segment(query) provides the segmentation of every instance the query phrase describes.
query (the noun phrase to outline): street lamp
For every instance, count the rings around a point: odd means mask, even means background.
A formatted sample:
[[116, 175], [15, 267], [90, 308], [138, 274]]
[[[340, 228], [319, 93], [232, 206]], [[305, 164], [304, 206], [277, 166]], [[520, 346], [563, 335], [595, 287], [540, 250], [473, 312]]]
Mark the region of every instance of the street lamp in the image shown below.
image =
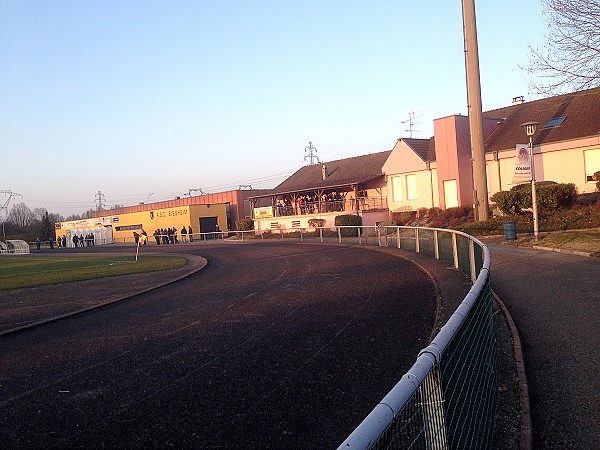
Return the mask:
[[529, 138], [529, 151], [530, 161], [531, 179], [532, 201], [533, 216], [534, 226], [534, 239], [537, 241], [539, 237], [538, 210], [537, 212], [537, 199], [535, 181], [534, 156], [533, 155], [533, 136], [535, 132], [538, 122], [527, 122], [520, 125], [525, 129], [526, 134]]

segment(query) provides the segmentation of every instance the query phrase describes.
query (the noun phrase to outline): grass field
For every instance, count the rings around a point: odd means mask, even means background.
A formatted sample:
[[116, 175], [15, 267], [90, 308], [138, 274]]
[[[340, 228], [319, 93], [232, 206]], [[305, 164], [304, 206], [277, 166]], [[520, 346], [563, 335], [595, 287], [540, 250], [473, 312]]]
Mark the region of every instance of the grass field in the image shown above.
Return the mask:
[[11, 289], [92, 279], [121, 275], [158, 271], [179, 268], [186, 264], [186, 259], [178, 256], [144, 256], [135, 261], [135, 256], [45, 256], [23, 255], [0, 256], [0, 290]]

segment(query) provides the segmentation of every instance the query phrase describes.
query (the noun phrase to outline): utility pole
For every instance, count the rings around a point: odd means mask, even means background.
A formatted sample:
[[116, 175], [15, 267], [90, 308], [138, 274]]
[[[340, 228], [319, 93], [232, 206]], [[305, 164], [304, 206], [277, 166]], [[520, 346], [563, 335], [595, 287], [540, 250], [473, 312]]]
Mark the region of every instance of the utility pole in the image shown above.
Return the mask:
[[489, 216], [489, 206], [483, 131], [482, 108], [479, 64], [475, 9], [475, 0], [462, 0], [464, 41], [467, 87], [468, 112], [470, 129], [471, 145], [471, 154], [473, 162], [474, 204], [476, 221], [486, 221]]
[[3, 236], [6, 236], [5, 231], [4, 224], [8, 216], [8, 206], [13, 196], [14, 197], [22, 197], [22, 194], [15, 193], [9, 190], [0, 190], [0, 193], [5, 194], [8, 198], [0, 207], [0, 219], [2, 223], [2, 230]]
[[309, 165], [314, 165], [316, 159], [316, 163], [320, 163], [318, 156], [316, 155], [317, 149], [313, 145], [313, 143], [309, 141], [309, 146], [305, 147], [305, 152], [308, 152], [308, 155], [304, 157], [305, 162], [306, 161], [308, 157], [309, 160]]
[[104, 194], [101, 193], [99, 190], [95, 196], [95, 201], [97, 205], [96, 208], [97, 211], [101, 211], [104, 210], [105, 198]]

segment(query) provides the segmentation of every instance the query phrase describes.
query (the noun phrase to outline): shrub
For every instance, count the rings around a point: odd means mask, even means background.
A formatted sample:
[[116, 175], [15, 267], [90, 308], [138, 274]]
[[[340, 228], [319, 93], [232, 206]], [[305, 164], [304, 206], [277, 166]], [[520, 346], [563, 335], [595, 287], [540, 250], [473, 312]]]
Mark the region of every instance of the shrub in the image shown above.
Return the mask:
[[[536, 182], [536, 191], [538, 207], [546, 210], [554, 210], [561, 207], [568, 207], [573, 205], [577, 196], [577, 190], [575, 185], [571, 183], [566, 184], [564, 183], [559, 184], [551, 181], [543, 181], [541, 182]], [[525, 183], [513, 187], [510, 191], [502, 191], [495, 194], [491, 197], [491, 201], [494, 202], [500, 211], [505, 214], [519, 214], [522, 210], [532, 208], [532, 202], [531, 183]]]
[[243, 219], [236, 221], [236, 230], [239, 231], [249, 231], [254, 229], [253, 220], [251, 219]]
[[428, 209], [423, 207], [424, 208], [419, 208], [417, 211], [416, 217], [419, 218], [423, 218], [428, 217]]
[[317, 228], [324, 227], [325, 223], [325, 219], [316, 218], [312, 218], [308, 220], [308, 223], [310, 227]]
[[587, 206], [592, 205], [600, 201], [600, 191], [597, 191], [597, 192], [581, 194], [577, 196], [574, 202], [575, 205], [582, 205]]
[[595, 182], [596, 180], [596, 191], [600, 191], [600, 171], [596, 171], [592, 176], [592, 178]]
[[392, 215], [392, 221], [401, 226], [406, 225], [411, 222], [416, 218], [416, 212], [414, 211], [403, 211], [399, 212], [393, 212]]
[[503, 214], [517, 214], [521, 212], [521, 196], [519, 192], [509, 191], [501, 191], [494, 194], [490, 199]]
[[[355, 226], [357, 227], [362, 225], [362, 218], [357, 215], [345, 214], [347, 215], [342, 215], [336, 216], [334, 222], [335, 226]], [[341, 235], [344, 237], [351, 237], [358, 236], [358, 228], [341, 228]]]

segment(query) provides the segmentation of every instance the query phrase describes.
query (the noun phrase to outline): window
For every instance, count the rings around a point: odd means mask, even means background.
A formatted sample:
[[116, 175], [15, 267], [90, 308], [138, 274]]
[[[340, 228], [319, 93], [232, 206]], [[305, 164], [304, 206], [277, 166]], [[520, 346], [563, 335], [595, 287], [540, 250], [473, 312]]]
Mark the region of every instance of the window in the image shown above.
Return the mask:
[[600, 149], [590, 150], [584, 151], [584, 160], [586, 175], [586, 182], [595, 182], [592, 178], [595, 172], [600, 171]]
[[544, 129], [548, 129], [551, 128], [556, 127], [562, 124], [565, 119], [565, 117], [556, 117], [549, 120], [548, 121], [544, 126]]
[[398, 202], [403, 201], [402, 192], [402, 177], [398, 176], [396, 177], [392, 177], [392, 188], [393, 200], [394, 202]]
[[417, 175], [413, 174], [411, 175], [407, 175], [406, 177], [407, 193], [407, 200], [416, 200], [417, 198], [417, 183], [416, 176]]

